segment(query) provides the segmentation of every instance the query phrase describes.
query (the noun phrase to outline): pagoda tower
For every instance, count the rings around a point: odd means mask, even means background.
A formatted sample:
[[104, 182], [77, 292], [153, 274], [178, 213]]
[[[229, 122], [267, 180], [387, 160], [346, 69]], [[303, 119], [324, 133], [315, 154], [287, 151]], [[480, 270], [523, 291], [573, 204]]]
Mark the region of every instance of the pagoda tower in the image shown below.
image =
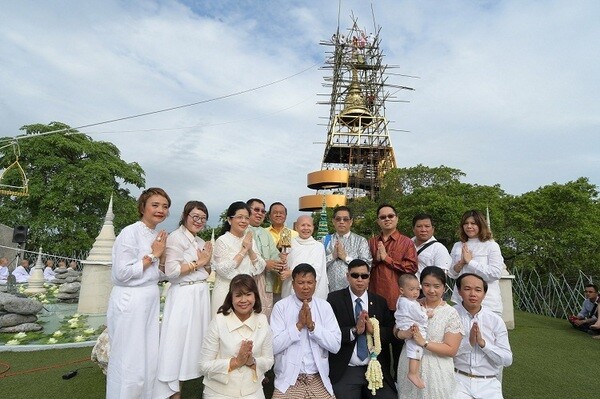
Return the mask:
[[323, 86], [331, 89], [330, 100], [318, 103], [329, 106], [329, 121], [327, 127], [327, 137], [320, 171], [309, 173], [307, 177], [307, 188], [317, 190], [316, 194], [300, 197], [298, 208], [302, 211], [317, 211], [321, 208], [324, 196], [327, 207], [346, 204], [346, 199], [367, 196], [373, 199], [380, 190], [383, 178], [387, 172], [396, 167], [396, 161], [388, 129], [389, 122], [385, 115], [385, 101], [397, 101], [395, 96], [388, 91], [414, 90], [408, 87], [390, 84], [388, 80], [389, 74], [387, 70], [396, 67], [385, 64], [379, 35], [381, 28], [375, 28], [376, 33], [367, 34], [366, 30], [360, 28], [356, 18], [352, 17], [352, 26], [343, 34], [339, 28], [330, 40], [319, 42], [328, 48], [327, 59], [322, 69], [330, 71], [329, 75], [325, 76]]

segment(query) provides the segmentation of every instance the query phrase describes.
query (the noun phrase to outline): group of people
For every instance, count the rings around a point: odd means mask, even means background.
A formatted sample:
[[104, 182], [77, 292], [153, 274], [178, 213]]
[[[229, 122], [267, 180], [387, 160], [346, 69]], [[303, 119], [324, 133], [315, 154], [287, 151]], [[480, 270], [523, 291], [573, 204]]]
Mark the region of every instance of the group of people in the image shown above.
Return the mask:
[[[27, 283], [31, 276], [33, 270], [28, 259], [23, 259], [20, 265], [16, 267], [12, 272], [16, 283]], [[43, 274], [45, 282], [52, 282], [55, 278], [55, 271], [54, 260], [50, 259], [47, 259], [44, 267]], [[9, 275], [8, 267], [9, 263], [7, 258], [3, 257], [0, 260], [0, 284], [5, 284]], [[57, 267], [66, 269], [67, 267], [65, 260], [60, 260]], [[77, 264], [74, 260], [70, 262], [69, 268], [77, 271]]]
[[[294, 231], [285, 226], [287, 209], [278, 201], [269, 207], [270, 228], [261, 227], [267, 215], [265, 203], [257, 198], [231, 204], [227, 210], [223, 233], [212, 245], [198, 237], [209, 216], [207, 208], [201, 201], [190, 201], [184, 206], [178, 229], [168, 234], [156, 226], [167, 218], [172, 201], [161, 188], [147, 188], [138, 199], [139, 221], [123, 229], [113, 245], [112, 288], [107, 316], [111, 350], [107, 374], [107, 398], [180, 398], [181, 382], [203, 376], [204, 398], [264, 398], [265, 373], [274, 367], [274, 398], [361, 398], [365, 397], [402, 398], [502, 398], [501, 369], [513, 361], [504, 322], [498, 282], [504, 261], [482, 214], [476, 211], [465, 212], [460, 224], [461, 240], [450, 252], [434, 238], [433, 218], [425, 213], [414, 218], [412, 240], [397, 231], [398, 217], [394, 207], [385, 203], [376, 210], [380, 233], [368, 240], [352, 232], [353, 214], [347, 206], [336, 207], [332, 218], [335, 232], [318, 241], [313, 238], [314, 226], [311, 216], [299, 216]], [[171, 282], [159, 327], [159, 280], [166, 278]], [[456, 279], [453, 308], [444, 301], [447, 275]], [[383, 381], [375, 388], [369, 370], [376, 358], [380, 362]], [[216, 274], [212, 298], [207, 281], [212, 270]]]

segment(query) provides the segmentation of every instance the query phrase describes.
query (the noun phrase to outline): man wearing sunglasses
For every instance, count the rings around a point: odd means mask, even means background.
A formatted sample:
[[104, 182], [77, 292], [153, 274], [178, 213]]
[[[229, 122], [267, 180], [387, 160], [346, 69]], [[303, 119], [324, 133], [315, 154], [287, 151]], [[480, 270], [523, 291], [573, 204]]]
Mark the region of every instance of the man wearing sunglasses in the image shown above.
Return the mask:
[[[389, 204], [383, 204], [378, 207], [377, 214], [377, 223], [382, 233], [369, 239], [369, 246], [373, 259], [369, 287], [372, 292], [382, 296], [386, 299], [389, 311], [393, 315], [400, 292], [398, 281], [400, 275], [406, 273], [415, 274], [418, 269], [417, 254], [413, 241], [408, 237], [400, 233], [397, 229], [398, 218], [395, 208]], [[398, 359], [404, 342], [392, 338], [392, 358], [393, 370], [397, 370]]]
[[369, 318], [376, 317], [380, 324], [380, 332], [382, 352], [388, 348], [395, 320], [389, 311], [385, 298], [371, 292], [367, 291], [370, 277], [368, 264], [363, 259], [354, 259], [347, 265], [346, 280], [349, 286], [329, 293], [327, 300], [330, 304], [334, 312], [342, 334], [341, 348], [338, 353], [329, 353], [330, 377], [336, 397], [347, 399], [376, 398], [387, 399], [396, 399], [397, 395], [394, 382], [390, 373], [389, 355], [380, 357], [384, 380], [383, 387], [376, 391], [376, 396], [371, 395], [365, 375], [369, 360], [368, 352], [366, 344], [366, 332], [373, 333], [373, 327]]
[[280, 253], [271, 235], [265, 228], [261, 227], [266, 217], [266, 212], [265, 203], [260, 199], [256, 198], [252, 198], [245, 202], [250, 208], [251, 212], [249, 222], [249, 228], [258, 247], [261, 256], [265, 259], [266, 263], [265, 270], [261, 274], [254, 276], [259, 292], [262, 305], [262, 312], [268, 317], [270, 317], [273, 305], [273, 289], [274, 281], [279, 278], [279, 272], [285, 267], [285, 263], [280, 260]]
[[346, 206], [338, 206], [333, 211], [333, 225], [335, 229], [335, 233], [327, 235], [323, 238], [326, 254], [326, 265], [330, 292], [348, 287], [348, 281], [346, 276], [348, 268], [348, 264], [355, 259], [362, 259], [370, 266], [372, 259], [367, 240], [363, 237], [350, 231], [353, 221], [352, 211]]

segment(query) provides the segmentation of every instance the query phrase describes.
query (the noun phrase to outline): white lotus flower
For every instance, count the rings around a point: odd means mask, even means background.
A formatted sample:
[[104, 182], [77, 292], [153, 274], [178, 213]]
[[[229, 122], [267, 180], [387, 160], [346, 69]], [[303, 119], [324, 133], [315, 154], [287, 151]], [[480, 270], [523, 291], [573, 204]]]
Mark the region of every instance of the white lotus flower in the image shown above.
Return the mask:
[[54, 344], [58, 342], [55, 338], [49, 338], [48, 340], [48, 344]]
[[58, 330], [53, 333], [53, 337], [61, 337], [63, 334], [63, 332], [59, 330]]
[[17, 339], [12, 339], [14, 340], [9, 340], [7, 343], [6, 341], [6, 345], [19, 345], [20, 343], [21, 342]]

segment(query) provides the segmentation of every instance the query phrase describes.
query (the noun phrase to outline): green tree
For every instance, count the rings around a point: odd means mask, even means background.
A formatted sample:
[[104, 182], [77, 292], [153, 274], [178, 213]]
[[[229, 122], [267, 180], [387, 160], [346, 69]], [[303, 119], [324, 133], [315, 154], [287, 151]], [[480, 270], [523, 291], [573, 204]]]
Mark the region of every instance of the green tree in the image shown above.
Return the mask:
[[[100, 228], [112, 193], [113, 197], [116, 231], [138, 219], [136, 201], [125, 185], [144, 187], [144, 170], [136, 162], [128, 163], [122, 160], [118, 148], [111, 143], [96, 141], [60, 122], [53, 122], [47, 125], [41, 124], [26, 125], [20, 129], [26, 131], [26, 136], [18, 142], [20, 149], [19, 161], [29, 179], [29, 196], [24, 197], [1, 195], [0, 200], [0, 220], [8, 226], [29, 225], [28, 249], [36, 250], [41, 246], [45, 252], [70, 255], [75, 251], [89, 250]], [[13, 149], [5, 146], [0, 152], [0, 167], [5, 167], [14, 161]], [[19, 176], [15, 173], [10, 173], [3, 179], [2, 184], [18, 184]], [[0, 143], [10, 142], [11, 138], [1, 138]], [[65, 129], [59, 133], [46, 134], [42, 133]]]
[[506, 205], [505, 235], [507, 239], [503, 248], [504, 255], [517, 267], [534, 268], [542, 272], [550, 272], [571, 275], [579, 269], [588, 274], [600, 274], [600, 207], [597, 188], [584, 177], [564, 184], [553, 183], [511, 199]]

